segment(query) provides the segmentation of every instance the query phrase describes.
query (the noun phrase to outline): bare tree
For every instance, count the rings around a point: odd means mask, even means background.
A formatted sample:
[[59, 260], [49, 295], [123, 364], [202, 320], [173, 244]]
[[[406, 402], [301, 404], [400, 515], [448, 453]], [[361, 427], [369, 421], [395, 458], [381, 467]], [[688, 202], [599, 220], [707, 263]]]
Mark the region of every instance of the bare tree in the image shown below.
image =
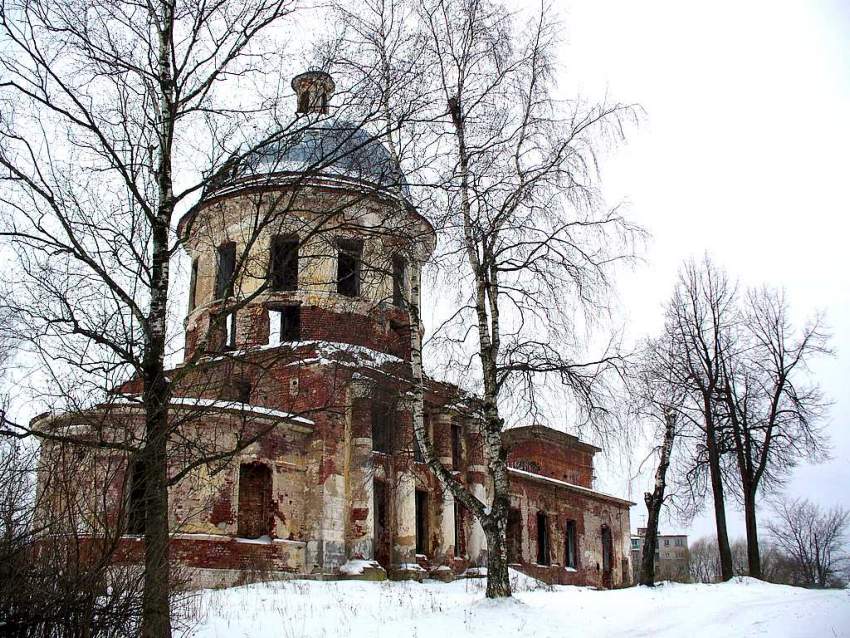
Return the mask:
[[557, 26], [545, 8], [532, 18], [524, 31], [518, 30], [509, 12], [500, 4], [475, 0], [425, 2], [420, 11], [427, 32], [426, 53], [433, 69], [434, 102], [441, 108], [434, 118], [438, 159], [434, 164], [427, 208], [444, 236], [442, 263], [451, 268], [453, 281], [463, 286], [459, 306], [437, 341], [456, 350], [466, 362], [473, 361], [482, 403], [482, 444], [493, 497], [488, 504], [467, 490], [440, 464], [420, 423], [416, 434], [430, 468], [482, 526], [487, 541], [488, 597], [510, 596], [505, 538], [509, 501], [506, 453], [501, 436], [505, 423], [502, 404], [513, 399], [524, 404], [525, 414], [537, 413], [536, 397], [545, 379], [555, 378], [568, 389], [580, 410], [588, 416], [602, 416], [604, 373], [618, 364], [618, 354], [609, 350], [594, 360], [582, 361], [576, 355], [578, 340], [571, 320], [577, 305], [586, 308], [603, 304], [612, 262], [631, 255], [631, 241], [639, 232], [615, 212], [600, 210], [592, 170], [594, 144], [606, 135], [619, 137], [623, 121], [634, 116], [634, 109], [624, 105], [561, 105], [550, 98]]
[[684, 400], [676, 410], [681, 424], [682, 441], [688, 443], [689, 453], [676, 473], [678, 480], [684, 483], [688, 502], [697, 507], [703, 501], [706, 485], [710, 486], [716, 527], [722, 579], [727, 580], [733, 576], [732, 559], [727, 530], [724, 488], [724, 455], [729, 449], [725, 416], [718, 408], [718, 397], [724, 381], [724, 359], [734, 345], [734, 329], [739, 320], [736, 287], [722, 270], [715, 266], [707, 256], [699, 263], [692, 261], [684, 265], [672, 297], [666, 307], [664, 338], [672, 347], [671, 359], [675, 364], [671, 377]]
[[[292, 139], [316, 118], [300, 118], [290, 127], [280, 127], [276, 81], [264, 81], [263, 70], [275, 65], [280, 46], [273, 40], [274, 27], [294, 9], [290, 0], [262, 0], [208, 4], [166, 0], [149, 4], [92, 0], [81, 3], [58, 0], [5, 0], [0, 7], [0, 27], [4, 38], [0, 162], [3, 169], [3, 235], [16, 250], [25, 285], [10, 284], [9, 295], [48, 377], [43, 397], [55, 411], [92, 418], [92, 408], [133, 377], [145, 428], [119, 436], [112, 414], [107, 423], [93, 424], [86, 438], [39, 431], [41, 437], [118, 451], [138, 460], [145, 470], [144, 495], [145, 576], [142, 635], [170, 636], [168, 562], [168, 486], [197, 464], [210, 461], [205, 451], [175, 474], [169, 475], [169, 446], [181, 422], [170, 418], [173, 392], [182, 379], [166, 373], [172, 260], [183, 238], [175, 235], [176, 215], [191, 219], [203, 201], [259, 151]], [[250, 237], [244, 255], [224, 286], [224, 304], [238, 296], [236, 284], [249, 265]], [[277, 216], [273, 207], [267, 207], [251, 230], [253, 239]], [[6, 421], [6, 432], [21, 437], [35, 432]], [[220, 331], [223, 315], [202, 340], [209, 343]], [[262, 435], [255, 429], [238, 443], [244, 445]], [[231, 90], [236, 84], [256, 90]]]
[[772, 516], [766, 526], [773, 543], [793, 560], [799, 576], [799, 585], [822, 588], [844, 585], [840, 573], [848, 558], [844, 550], [844, 543], [850, 521], [850, 512], [838, 506], [826, 510], [806, 499], [785, 499], [772, 502]]
[[826, 405], [817, 385], [806, 385], [804, 376], [812, 358], [829, 352], [822, 321], [817, 317], [797, 335], [791, 325], [788, 305], [782, 292], [766, 288], [748, 291], [734, 350], [726, 354], [723, 365], [723, 383], [719, 391], [731, 432], [740, 490], [744, 507], [747, 537], [748, 574], [756, 578], [762, 578], [756, 509], [758, 491], [779, 485], [790, 470], [802, 459], [818, 459], [826, 445], [818, 425]]
[[633, 408], [636, 418], [648, 421], [653, 433], [653, 439], [660, 442], [653, 448], [653, 456], [657, 455], [658, 461], [654, 478], [653, 491], [643, 494], [648, 513], [639, 578], [640, 585], [653, 586], [655, 581], [655, 553], [658, 547], [658, 527], [660, 514], [666, 498], [667, 475], [675, 442], [682, 397], [674, 381], [674, 364], [671, 360], [671, 350], [661, 339], [647, 342], [632, 392]]

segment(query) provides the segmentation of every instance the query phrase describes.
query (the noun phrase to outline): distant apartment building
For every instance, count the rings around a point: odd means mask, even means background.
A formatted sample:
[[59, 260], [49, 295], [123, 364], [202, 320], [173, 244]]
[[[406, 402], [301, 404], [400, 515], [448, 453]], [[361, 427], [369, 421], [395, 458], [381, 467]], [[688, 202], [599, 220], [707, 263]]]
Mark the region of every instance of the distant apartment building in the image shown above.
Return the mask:
[[[655, 554], [655, 580], [670, 580], [684, 582], [689, 581], [689, 553], [687, 535], [672, 535], [658, 534], [658, 544]], [[646, 528], [638, 528], [637, 534], [631, 536], [631, 552], [634, 582], [638, 582], [646, 532]]]

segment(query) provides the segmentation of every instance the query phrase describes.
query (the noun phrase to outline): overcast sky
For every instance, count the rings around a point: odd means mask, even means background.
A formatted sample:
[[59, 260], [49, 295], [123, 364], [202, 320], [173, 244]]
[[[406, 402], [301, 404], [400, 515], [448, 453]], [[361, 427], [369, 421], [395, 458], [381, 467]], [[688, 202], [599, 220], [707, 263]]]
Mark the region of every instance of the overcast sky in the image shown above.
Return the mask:
[[[680, 262], [706, 250], [744, 285], [766, 283], [785, 287], [798, 325], [817, 310], [825, 311], [837, 357], [817, 363], [815, 373], [833, 404], [829, 427], [834, 445], [830, 463], [797, 468], [788, 490], [826, 504], [841, 503], [850, 508], [850, 246], [848, 153], [850, 149], [850, 3], [846, 0], [812, 0], [792, 2], [637, 2], [606, 0], [573, 0], [557, 4], [565, 25], [563, 92], [640, 103], [647, 117], [625, 146], [610, 155], [604, 165], [604, 192], [609, 204], [627, 202], [630, 218], [646, 226], [654, 237], [646, 252], [646, 264], [620, 280], [619, 291], [628, 333], [635, 338], [660, 328], [662, 305], [671, 291]], [[714, 533], [713, 520], [703, 515], [689, 530], [695, 536]], [[742, 515], [730, 507], [731, 536], [744, 535]], [[632, 527], [640, 523], [643, 505], [632, 510]], [[603, 477], [606, 484], [616, 484], [616, 477]], [[645, 486], [634, 485], [633, 499]]]

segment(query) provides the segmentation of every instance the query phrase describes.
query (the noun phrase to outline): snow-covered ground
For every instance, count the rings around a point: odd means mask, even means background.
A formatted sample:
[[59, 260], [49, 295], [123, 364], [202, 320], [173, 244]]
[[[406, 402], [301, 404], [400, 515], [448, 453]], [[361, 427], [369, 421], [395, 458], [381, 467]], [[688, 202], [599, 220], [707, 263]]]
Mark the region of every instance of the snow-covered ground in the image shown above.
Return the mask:
[[483, 599], [484, 580], [466, 580], [445, 584], [434, 582], [330, 582], [294, 581], [252, 585], [224, 590], [205, 590], [198, 596], [195, 625], [186, 635], [195, 638], [260, 638], [331, 637], [377, 638], [406, 637], [460, 638], [468, 636], [495, 638], [601, 637], [708, 638], [764, 636], [781, 637], [850, 637], [850, 590], [817, 591], [767, 584], [749, 578], [718, 585], [665, 584], [654, 589], [640, 588], [606, 591], [577, 587], [549, 587], [515, 573], [515, 599], [496, 602]]

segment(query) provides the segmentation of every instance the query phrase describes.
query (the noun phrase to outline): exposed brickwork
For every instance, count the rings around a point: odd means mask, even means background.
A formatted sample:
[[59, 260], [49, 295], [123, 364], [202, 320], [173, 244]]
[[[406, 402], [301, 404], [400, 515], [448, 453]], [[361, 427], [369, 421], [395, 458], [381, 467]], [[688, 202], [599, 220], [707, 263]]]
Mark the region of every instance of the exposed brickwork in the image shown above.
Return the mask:
[[[361, 295], [351, 299], [338, 293], [335, 285], [336, 241], [312, 239], [303, 244], [296, 292], [262, 292], [273, 233], [304, 232], [291, 218], [268, 230], [253, 244], [236, 291], [251, 299], [236, 311], [235, 351], [207, 353], [193, 366], [169, 371], [175, 398], [197, 397], [208, 402], [198, 406], [174, 405], [172, 415], [183, 420], [179, 433], [194, 446], [181, 449], [179, 436], [172, 443], [172, 473], [179, 471], [186, 455], [200, 448], [212, 454], [232, 449], [238, 442], [252, 440], [223, 467], [200, 465], [170, 490], [171, 555], [180, 563], [203, 570], [266, 570], [304, 574], [334, 574], [348, 558], [376, 558], [389, 572], [404, 573], [403, 565], [418, 563], [429, 570], [445, 564], [457, 572], [486, 560], [486, 545], [480, 525], [442, 489], [424, 463], [416, 461], [408, 378], [409, 339], [405, 312], [391, 304], [392, 279], [380, 266], [389, 261], [395, 246], [365, 233]], [[511, 475], [511, 502], [518, 515], [515, 548], [525, 570], [552, 582], [617, 586], [628, 582], [628, 503], [549, 481], [543, 477], [588, 488], [592, 487], [594, 448], [562, 433], [534, 427], [511, 430], [505, 436], [509, 465], [539, 477]], [[210, 203], [190, 226], [181, 221], [189, 254], [198, 261], [197, 306], [185, 322], [186, 357], [191, 358], [208, 332], [211, 317], [230, 310], [214, 299], [216, 247], [227, 241], [242, 249], [242, 215], [259, 201], [241, 193]], [[490, 482], [474, 402], [447, 383], [427, 382], [425, 402], [427, 424], [439, 457], [476, 496], [486, 501]], [[111, 520], [122, 518], [127, 460], [121, 454], [94, 458], [90, 475], [109, 484]], [[300, 305], [300, 341], [269, 347], [269, 310], [295, 304]], [[388, 410], [391, 435], [388, 453], [374, 451], [373, 413], [380, 402]], [[113, 427], [142, 430], [141, 411], [124, 405], [102, 410]], [[536, 565], [538, 512], [544, 512], [549, 522], [550, 566]], [[364, 227], [373, 228], [387, 217], [389, 201], [382, 199], [358, 204]], [[347, 195], [311, 187], [301, 194], [314, 211]], [[566, 521], [576, 521], [576, 569], [564, 567]], [[605, 526], [613, 538], [610, 574], [603, 574], [601, 529]], [[141, 540], [126, 537], [121, 544], [120, 560], [140, 560]], [[426, 224], [404, 208], [412, 232], [427, 234]], [[419, 267], [433, 246], [427, 238], [413, 267]], [[140, 393], [138, 380], [122, 385], [122, 394]]]

